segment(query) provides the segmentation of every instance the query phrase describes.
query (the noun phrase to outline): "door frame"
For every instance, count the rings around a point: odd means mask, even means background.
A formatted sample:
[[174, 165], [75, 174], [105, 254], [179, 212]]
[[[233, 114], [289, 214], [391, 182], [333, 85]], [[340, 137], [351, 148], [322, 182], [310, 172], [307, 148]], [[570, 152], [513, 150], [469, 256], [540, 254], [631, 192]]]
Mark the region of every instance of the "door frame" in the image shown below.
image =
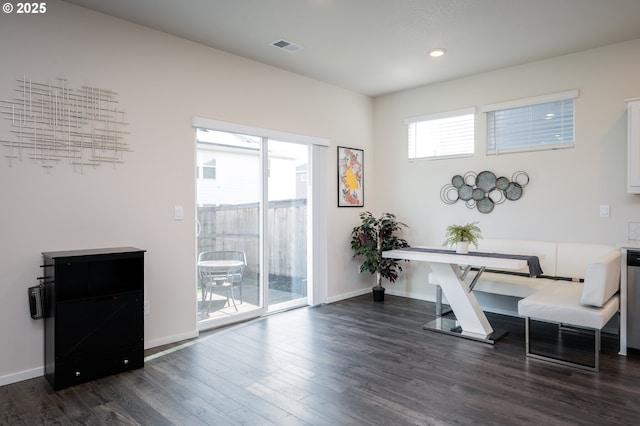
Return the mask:
[[[309, 145], [309, 159], [308, 178], [310, 182], [311, 191], [308, 200], [308, 225], [307, 230], [310, 241], [309, 245], [310, 253], [307, 260], [308, 268], [308, 290], [307, 303], [312, 306], [319, 305], [327, 302], [327, 181], [328, 148], [331, 143], [328, 139], [232, 123], [195, 116], [191, 118], [193, 129], [203, 128], [232, 133], [251, 135], [284, 142], [303, 143]], [[264, 303], [268, 282], [265, 282], [262, 289], [263, 302], [261, 307], [255, 310], [230, 316], [226, 318], [197, 321], [199, 331], [244, 321], [256, 318], [268, 312], [268, 306]], [[268, 197], [263, 185], [261, 189], [260, 232], [263, 236], [267, 231], [265, 218], [267, 213]], [[265, 278], [265, 261], [268, 255], [267, 241], [263, 237], [261, 246], [260, 263], [260, 276]], [[261, 174], [263, 178], [268, 162], [268, 156], [261, 148]], [[195, 314], [197, 317], [197, 303], [195, 303]]]

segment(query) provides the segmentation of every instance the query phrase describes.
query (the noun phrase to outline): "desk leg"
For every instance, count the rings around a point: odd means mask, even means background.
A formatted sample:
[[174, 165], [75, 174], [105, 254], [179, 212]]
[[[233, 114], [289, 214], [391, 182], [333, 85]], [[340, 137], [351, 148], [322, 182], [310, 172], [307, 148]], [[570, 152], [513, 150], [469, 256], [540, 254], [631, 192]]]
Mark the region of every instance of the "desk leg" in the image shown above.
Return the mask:
[[473, 293], [469, 291], [467, 286], [459, 276], [459, 269], [457, 265], [438, 263], [431, 263], [430, 266], [457, 319], [438, 318], [430, 323], [426, 324], [422, 328], [438, 331], [492, 344], [505, 335], [494, 331]]

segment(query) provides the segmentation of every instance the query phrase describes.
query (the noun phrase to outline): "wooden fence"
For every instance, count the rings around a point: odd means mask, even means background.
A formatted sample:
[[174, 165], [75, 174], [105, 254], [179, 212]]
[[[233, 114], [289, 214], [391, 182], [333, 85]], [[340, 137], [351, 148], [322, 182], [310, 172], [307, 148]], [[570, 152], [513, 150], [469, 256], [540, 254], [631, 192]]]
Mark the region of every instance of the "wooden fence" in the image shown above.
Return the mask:
[[[238, 205], [206, 206], [198, 207], [199, 234], [197, 240], [198, 254], [204, 251], [227, 250], [243, 250], [247, 258], [247, 269], [244, 276], [257, 277], [259, 270], [259, 203]], [[269, 202], [267, 223], [269, 250], [269, 275], [297, 278], [306, 278], [307, 272], [307, 206], [306, 199], [295, 199], [291, 200]]]

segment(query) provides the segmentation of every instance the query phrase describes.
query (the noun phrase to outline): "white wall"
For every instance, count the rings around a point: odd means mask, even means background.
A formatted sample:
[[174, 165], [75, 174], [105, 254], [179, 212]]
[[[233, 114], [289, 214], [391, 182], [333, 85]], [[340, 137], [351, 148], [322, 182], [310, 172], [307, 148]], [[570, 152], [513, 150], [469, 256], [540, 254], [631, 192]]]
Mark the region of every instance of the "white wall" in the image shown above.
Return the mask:
[[[433, 85], [377, 98], [374, 105], [375, 162], [369, 165], [369, 175], [375, 170], [377, 183], [375, 195], [380, 210], [394, 212], [410, 226], [409, 241], [412, 245], [442, 245], [446, 225], [479, 221], [485, 238], [511, 238], [606, 243], [615, 244], [627, 241], [627, 223], [633, 221], [640, 222], [640, 196], [626, 194], [626, 99], [640, 96], [640, 40], [629, 42]], [[476, 154], [471, 158], [408, 163], [406, 153], [406, 128], [402, 120], [409, 117], [482, 105], [564, 91], [578, 89], [580, 94], [576, 102], [576, 149], [530, 153], [512, 154], [488, 157], [484, 154], [486, 145], [484, 115], [479, 112], [476, 128]], [[462, 202], [446, 206], [440, 199], [440, 190], [454, 175], [472, 171], [478, 173], [485, 169], [508, 177], [521, 169], [529, 174], [530, 182], [520, 200], [497, 205], [492, 213], [486, 214], [466, 208]], [[388, 286], [396, 293], [431, 298], [432, 289], [422, 284], [426, 279], [424, 265], [408, 264], [396, 287]], [[611, 218], [599, 218], [599, 207], [603, 203], [611, 206]]]
[[[372, 151], [372, 100], [354, 93], [58, 1], [49, 1], [45, 16], [0, 15], [0, 99], [11, 99], [17, 79], [25, 75], [38, 82], [65, 76], [74, 88], [86, 83], [118, 92], [119, 107], [127, 112], [129, 134], [127, 140], [135, 152], [125, 154], [125, 163], [115, 168], [105, 166], [79, 174], [63, 163], [49, 172], [27, 161], [11, 166], [0, 156], [0, 334], [0, 385], [43, 374], [43, 322], [30, 319], [25, 288], [36, 284], [42, 251], [121, 246], [133, 246], [146, 249], [145, 297], [151, 302], [151, 315], [145, 317], [145, 343], [147, 347], [196, 335], [195, 288], [195, 220], [173, 221], [174, 205], [184, 205], [186, 218], [194, 218], [195, 192], [194, 171], [196, 154], [191, 118], [196, 116], [329, 139], [328, 190], [324, 202], [328, 203], [329, 298], [359, 289], [346, 244], [356, 213], [351, 209], [336, 208], [336, 145], [352, 146]], [[0, 118], [0, 139], [10, 139], [8, 122]]]

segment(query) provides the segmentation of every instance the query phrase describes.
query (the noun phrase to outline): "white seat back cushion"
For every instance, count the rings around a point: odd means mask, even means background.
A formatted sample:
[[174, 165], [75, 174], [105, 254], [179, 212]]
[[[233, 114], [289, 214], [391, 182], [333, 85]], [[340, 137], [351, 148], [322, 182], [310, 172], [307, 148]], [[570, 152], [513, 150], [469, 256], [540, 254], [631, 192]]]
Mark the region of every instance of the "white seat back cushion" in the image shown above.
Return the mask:
[[590, 264], [586, 271], [581, 299], [581, 304], [598, 307], [602, 307], [619, 289], [620, 277], [620, 251], [615, 251], [610, 253], [606, 256]]
[[600, 244], [580, 243], [573, 243], [559, 242], [557, 248], [557, 266], [556, 275], [560, 277], [584, 279], [586, 271], [590, 263], [596, 261], [614, 251], [619, 251], [618, 247]]
[[[544, 275], [552, 276], [556, 276], [556, 248], [557, 244], [553, 242], [526, 240], [488, 239], [484, 239], [479, 242], [478, 251], [492, 253], [500, 253], [524, 255], [531, 255], [538, 256], [542, 270]], [[515, 272], [528, 274], [530, 270], [526, 267]], [[513, 272], [515, 271], [505, 269], [506, 271]], [[500, 268], [491, 268], [495, 270]]]

